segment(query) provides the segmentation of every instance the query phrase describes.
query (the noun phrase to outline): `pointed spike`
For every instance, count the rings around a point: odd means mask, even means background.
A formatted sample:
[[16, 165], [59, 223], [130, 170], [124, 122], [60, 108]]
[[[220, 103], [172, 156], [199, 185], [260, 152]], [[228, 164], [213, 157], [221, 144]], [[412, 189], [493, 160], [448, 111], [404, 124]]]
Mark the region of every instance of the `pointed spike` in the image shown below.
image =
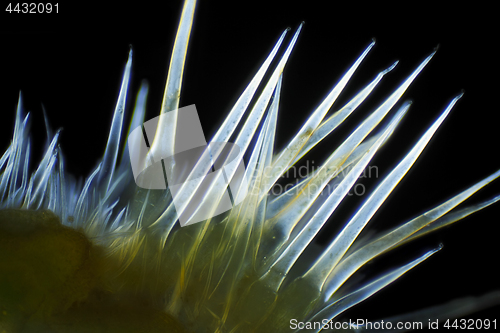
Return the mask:
[[[196, 4], [196, 0], [186, 0], [184, 4], [179, 25], [176, 36], [170, 62], [160, 115], [178, 109], [184, 68], [189, 41], [194, 15]], [[172, 117], [160, 117], [157, 126], [157, 130], [151, 145], [151, 151], [155, 152], [156, 156], [174, 156], [174, 149], [176, 133], [177, 113]]]
[[133, 112], [126, 138], [127, 138], [122, 151], [118, 174], [125, 172], [125, 170], [130, 170], [130, 159], [128, 143], [128, 139], [132, 131], [136, 128], [140, 126], [144, 123], [146, 108], [146, 103], [149, 90], [149, 86], [146, 80], [143, 80], [140, 87], [136, 97], [136, 101]]
[[20, 90], [19, 93], [18, 102], [16, 112], [16, 117], [14, 131], [14, 137], [17, 132], [15, 131], [18, 130], [19, 127], [21, 123], [22, 113], [23, 112], [22, 93]]
[[103, 197], [106, 194], [109, 188], [117, 162], [117, 158], [119, 147], [125, 108], [132, 63], [132, 49], [130, 49], [127, 62], [125, 68], [119, 95], [115, 109], [111, 126], [105, 151], [97, 181], [97, 186], [99, 186]]
[[45, 149], [47, 149], [50, 143], [50, 138], [52, 138], [53, 134], [52, 135], [52, 130], [49, 123], [47, 115], [46, 110], [43, 104], [42, 105], [42, 110], [44, 118], [44, 123], [45, 123], [47, 139]]

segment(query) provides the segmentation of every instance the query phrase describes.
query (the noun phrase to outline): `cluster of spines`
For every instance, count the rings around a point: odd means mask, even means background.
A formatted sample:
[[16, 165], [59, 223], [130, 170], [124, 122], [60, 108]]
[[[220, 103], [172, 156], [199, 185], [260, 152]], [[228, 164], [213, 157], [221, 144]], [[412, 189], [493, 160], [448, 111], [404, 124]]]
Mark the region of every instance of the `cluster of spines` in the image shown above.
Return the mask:
[[[301, 256], [379, 149], [387, 140], [408, 110], [410, 103], [404, 103], [390, 120], [379, 132], [369, 136], [396, 104], [412, 82], [434, 55], [427, 57], [417, 68], [327, 159], [324, 164], [291, 189], [270, 200], [268, 192], [284, 173], [338, 126], [361, 104], [396, 63], [381, 73], [343, 107], [325, 119], [335, 101], [374, 44], [370, 44], [282, 151], [275, 155], [273, 149], [283, 70], [300, 32], [300, 26], [257, 98], [257, 90], [284, 40], [285, 31], [210, 142], [227, 142], [232, 138], [248, 157], [245, 176], [249, 181], [248, 194], [243, 202], [231, 210], [227, 216], [214, 218], [185, 228], [175, 226], [179, 212], [174, 206], [168, 191], [156, 192], [136, 188], [132, 181], [126, 146], [118, 159], [126, 99], [132, 63], [132, 50], [127, 62], [105, 152], [101, 163], [83, 183], [66, 176], [61, 152], [57, 145], [59, 131], [53, 136], [47, 124], [47, 135], [51, 139], [41, 162], [28, 181], [28, 164], [30, 152], [28, 115], [23, 118], [20, 98], [12, 142], [0, 160], [0, 195], [2, 208], [50, 209], [60, 216], [64, 224], [81, 229], [99, 244], [104, 244], [123, 264], [123, 275], [130, 274], [131, 268], [155, 273], [154, 287], [141, 285], [164, 296], [164, 310], [186, 322], [202, 321], [222, 331], [247, 327], [275, 332], [290, 318], [331, 319], [373, 294], [437, 251], [439, 247], [342, 297], [336, 297], [336, 293], [352, 274], [373, 258], [426, 233], [454, 222], [497, 201], [499, 197], [456, 211], [451, 210], [500, 175], [499, 171], [434, 208], [391, 231], [357, 243], [356, 238], [413, 164], [461, 95], [457, 96], [405, 157], [380, 183], [349, 222], [304, 273], [292, 280], [289, 273]], [[183, 70], [196, 1], [186, 0], [172, 56], [161, 113], [178, 109]], [[175, 123], [160, 125], [150, 150], [173, 151]], [[147, 86], [143, 85], [139, 92], [129, 133], [144, 121]], [[220, 191], [207, 194], [207, 200], [219, 195]], [[244, 115], [251, 104], [251, 108], [243, 123]], [[241, 131], [234, 132], [242, 121]], [[256, 135], [255, 146], [250, 145]], [[191, 189], [183, 189], [189, 195]]]

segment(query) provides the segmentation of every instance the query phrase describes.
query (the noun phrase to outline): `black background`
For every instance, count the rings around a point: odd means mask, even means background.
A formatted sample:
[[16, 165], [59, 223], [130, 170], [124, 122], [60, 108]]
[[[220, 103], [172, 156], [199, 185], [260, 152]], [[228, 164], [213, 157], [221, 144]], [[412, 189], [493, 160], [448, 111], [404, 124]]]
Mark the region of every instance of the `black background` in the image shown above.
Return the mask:
[[[302, 20], [306, 23], [285, 70], [278, 126], [277, 150], [282, 148], [345, 71], [374, 37], [378, 43], [363, 63], [334, 108], [341, 106], [380, 71], [400, 59], [399, 66], [385, 78], [369, 100], [358, 110], [324, 143], [313, 150], [310, 158], [318, 165], [354, 128], [385, 97], [439, 44], [438, 53], [403, 97], [415, 101], [400, 127], [372, 164], [377, 166], [380, 179], [401, 159], [451, 99], [464, 89], [465, 93], [415, 165], [370, 224], [370, 228], [382, 230], [401, 223], [430, 208], [492, 173], [498, 168], [498, 48], [495, 37], [499, 29], [493, 20], [494, 8], [457, 5], [446, 7], [436, 3], [372, 4], [320, 1], [298, 2], [258, 0], [242, 4], [235, 1], [199, 1], [189, 48], [180, 106], [196, 104], [207, 138], [212, 135], [285, 28], [295, 29]], [[133, 46], [134, 58], [130, 95], [134, 97], [142, 79], [149, 81], [148, 119], [158, 114], [176, 28], [182, 5], [181, 0], [151, 5], [144, 2], [114, 6], [87, 2], [75, 4], [59, 4], [59, 14], [8, 14], [2, 7], [0, 33], [1, 135], [2, 149], [7, 146], [11, 134], [18, 94], [22, 89], [26, 109], [32, 112], [34, 145], [40, 150], [45, 139], [41, 102], [45, 106], [52, 128], [64, 128], [60, 142], [67, 158], [68, 171], [77, 175], [88, 175], [103, 152], [129, 46]], [[425, 250], [444, 244], [443, 250], [347, 314], [351, 318], [377, 319], [445, 302], [457, 297], [483, 294], [498, 287], [498, 216], [500, 208], [497, 204], [444, 230], [384, 257], [363, 271], [369, 277], [415, 258]], [[364, 198], [350, 198], [332, 217], [329, 228], [320, 240], [327, 241], [335, 230], [345, 223]], [[476, 202], [500, 192], [500, 185], [494, 183], [470, 200]], [[500, 319], [498, 307], [472, 315], [469, 318]], [[367, 179], [363, 181], [368, 193], [378, 179]], [[133, 98], [128, 99], [128, 111], [132, 106]]]

